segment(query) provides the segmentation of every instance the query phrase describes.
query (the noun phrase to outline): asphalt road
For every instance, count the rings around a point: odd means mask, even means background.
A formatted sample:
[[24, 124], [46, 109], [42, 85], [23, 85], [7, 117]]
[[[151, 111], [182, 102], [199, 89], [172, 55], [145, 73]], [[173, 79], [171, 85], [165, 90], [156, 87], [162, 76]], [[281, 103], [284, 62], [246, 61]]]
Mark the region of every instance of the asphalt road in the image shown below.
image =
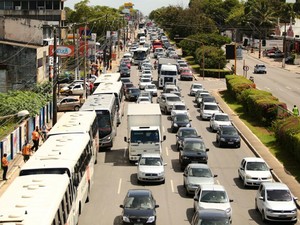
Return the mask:
[[[120, 206], [128, 189], [137, 188], [146, 188], [151, 189], [160, 207], [157, 210], [158, 216], [157, 225], [167, 224], [171, 225], [190, 224], [193, 213], [193, 201], [192, 197], [186, 197], [183, 185], [183, 176], [179, 166], [178, 153], [175, 149], [175, 134], [170, 133], [171, 122], [166, 115], [163, 115], [163, 120], [164, 134], [168, 137], [163, 144], [163, 157], [168, 166], [165, 167], [166, 173], [166, 183], [158, 185], [141, 185], [137, 184], [136, 173], [136, 166], [128, 163], [127, 151], [127, 146], [123, 139], [127, 132], [126, 113], [119, 128], [112, 151], [98, 153], [98, 163], [95, 169], [95, 177], [89, 202], [86, 206], [80, 218], [79, 224], [116, 225], [121, 223], [121, 210]], [[208, 163], [214, 174], [217, 174], [216, 182], [223, 185], [227, 191], [230, 198], [234, 200], [232, 203], [233, 213], [233, 224], [263, 224], [260, 218], [260, 214], [255, 211], [254, 206], [254, 197], [257, 190], [254, 188], [244, 188], [241, 181], [238, 179], [237, 170], [242, 158], [248, 156], [254, 156], [251, 150], [242, 142], [240, 149], [233, 149], [229, 148], [223, 149], [218, 148], [215, 144], [215, 138], [216, 134], [211, 132], [208, 128], [209, 122], [200, 120], [198, 111], [193, 101], [194, 97], [188, 96], [190, 86], [192, 82], [188, 81], [180, 81], [179, 84], [182, 90], [183, 98], [189, 109], [189, 112], [192, 118], [192, 125], [196, 128], [203, 138], [209, 150], [208, 154], [209, 158]], [[207, 90], [221, 89], [225, 88], [225, 81], [216, 79], [204, 78], [196, 82], [202, 83]], [[136, 67], [132, 67], [131, 79], [137, 86], [138, 82], [138, 74]], [[157, 77], [156, 70], [153, 75]], [[155, 98], [152, 102], [156, 102]]]

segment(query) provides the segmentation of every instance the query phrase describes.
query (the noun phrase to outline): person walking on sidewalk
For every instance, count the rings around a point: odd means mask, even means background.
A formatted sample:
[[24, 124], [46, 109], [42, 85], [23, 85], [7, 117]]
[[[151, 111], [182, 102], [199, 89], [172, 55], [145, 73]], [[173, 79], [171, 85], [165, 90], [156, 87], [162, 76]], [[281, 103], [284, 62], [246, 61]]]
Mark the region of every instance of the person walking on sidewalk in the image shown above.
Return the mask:
[[293, 113], [293, 115], [297, 117], [298, 115], [299, 117], [299, 111], [297, 106], [295, 104], [292, 111]]
[[37, 125], [35, 129], [32, 133], [32, 137], [33, 145], [31, 149], [33, 152], [33, 150], [36, 151], [38, 150], [40, 137], [39, 130], [38, 126]]
[[22, 149], [22, 153], [24, 162], [27, 162], [29, 160], [31, 153], [31, 148], [30, 144], [26, 141]]
[[8, 164], [7, 155], [8, 154], [4, 153], [2, 159], [1, 158], [1, 163], [3, 171], [3, 180], [7, 180], [7, 177], [6, 177], [8, 169]]

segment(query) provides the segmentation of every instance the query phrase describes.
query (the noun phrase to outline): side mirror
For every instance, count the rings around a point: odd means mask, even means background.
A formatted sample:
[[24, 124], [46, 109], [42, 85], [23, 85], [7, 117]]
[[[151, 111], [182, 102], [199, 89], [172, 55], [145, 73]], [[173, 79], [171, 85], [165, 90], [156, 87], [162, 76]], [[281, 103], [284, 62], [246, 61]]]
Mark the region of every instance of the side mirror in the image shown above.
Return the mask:
[[188, 176], [184, 173], [183, 176], [186, 177]]
[[118, 207], [123, 208], [124, 208], [124, 205], [121, 205]]
[[197, 197], [192, 198], [195, 200], [193, 201], [198, 201], [200, 199]]
[[213, 177], [218, 177], [218, 175], [213, 175]]
[[160, 205], [155, 205], [155, 208], [158, 208], [159, 206]]
[[163, 136], [163, 141], [167, 140], [166, 139], [166, 135]]
[[229, 202], [233, 202], [233, 199], [230, 199]]
[[210, 151], [209, 150], [209, 148], [206, 148], [206, 152]]
[[162, 164], [165, 166], [167, 166], [167, 163]]
[[124, 137], [124, 141], [127, 142], [127, 137]]
[[259, 199], [263, 201], [265, 200], [264, 197], [260, 196]]
[[242, 167], [240, 167], [240, 170], [244, 170], [244, 168]]

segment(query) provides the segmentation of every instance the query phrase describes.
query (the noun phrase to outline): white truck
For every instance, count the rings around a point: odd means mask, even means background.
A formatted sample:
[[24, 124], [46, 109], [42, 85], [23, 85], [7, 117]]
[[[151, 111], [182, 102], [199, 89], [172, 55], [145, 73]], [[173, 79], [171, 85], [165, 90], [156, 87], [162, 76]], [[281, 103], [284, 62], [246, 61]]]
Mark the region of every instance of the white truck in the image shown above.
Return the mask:
[[128, 147], [129, 159], [130, 162], [138, 160], [141, 154], [150, 153], [157, 153], [161, 154], [162, 150], [162, 142], [166, 139], [166, 135], [162, 135], [162, 117], [160, 109], [159, 104], [128, 104], [127, 116], [128, 130], [128, 136], [124, 137], [124, 141], [128, 143]]

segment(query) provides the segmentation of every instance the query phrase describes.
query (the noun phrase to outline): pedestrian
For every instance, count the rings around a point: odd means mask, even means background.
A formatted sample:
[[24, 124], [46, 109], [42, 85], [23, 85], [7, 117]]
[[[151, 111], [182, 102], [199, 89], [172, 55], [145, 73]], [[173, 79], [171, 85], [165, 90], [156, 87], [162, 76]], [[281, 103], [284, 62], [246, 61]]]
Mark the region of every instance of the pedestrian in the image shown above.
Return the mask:
[[41, 134], [42, 138], [43, 143], [46, 139], [47, 137], [48, 128], [46, 124], [45, 124], [41, 127], [41, 131], [42, 135]]
[[7, 177], [6, 177], [8, 169], [8, 164], [7, 155], [8, 154], [4, 153], [2, 158], [1, 161], [2, 168], [3, 172], [3, 180], [7, 180]]
[[32, 137], [33, 145], [31, 149], [33, 152], [33, 150], [36, 151], [38, 150], [40, 137], [39, 130], [38, 126], [37, 125], [35, 129], [32, 133]]
[[31, 148], [30, 144], [26, 141], [22, 149], [22, 153], [24, 162], [27, 162], [29, 160], [31, 153]]
[[299, 111], [296, 105], [295, 104], [292, 111], [293, 113], [293, 115], [297, 117], [298, 115], [299, 117]]
[[110, 58], [109, 63], [109, 69], [112, 70], [112, 60]]

